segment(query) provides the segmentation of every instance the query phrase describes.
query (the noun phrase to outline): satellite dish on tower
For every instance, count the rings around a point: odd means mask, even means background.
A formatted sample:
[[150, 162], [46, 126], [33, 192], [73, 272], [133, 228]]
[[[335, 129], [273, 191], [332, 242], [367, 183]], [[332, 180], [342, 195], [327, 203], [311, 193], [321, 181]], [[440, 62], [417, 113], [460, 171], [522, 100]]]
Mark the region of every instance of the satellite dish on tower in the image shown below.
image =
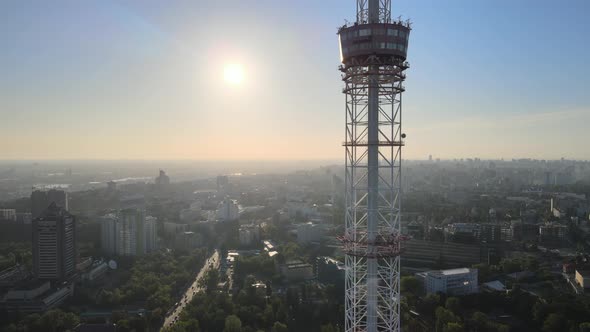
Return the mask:
[[114, 260], [110, 260], [108, 264], [109, 268], [113, 270], [116, 270], [117, 268], [117, 264]]

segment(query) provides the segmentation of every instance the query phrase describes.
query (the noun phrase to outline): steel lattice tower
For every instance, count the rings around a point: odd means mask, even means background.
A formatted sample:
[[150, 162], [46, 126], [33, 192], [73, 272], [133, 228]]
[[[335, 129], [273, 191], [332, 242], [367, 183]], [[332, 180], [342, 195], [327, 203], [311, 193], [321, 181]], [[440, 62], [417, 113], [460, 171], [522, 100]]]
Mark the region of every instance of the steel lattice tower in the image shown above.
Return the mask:
[[408, 64], [406, 60], [409, 33], [411, 29], [409, 21], [391, 20], [391, 0], [357, 0], [356, 22], [352, 25], [344, 26], [339, 29], [342, 79], [345, 85], [343, 92], [346, 96], [345, 165], [346, 206], [345, 219], [345, 235], [341, 238], [346, 256], [345, 307], [345, 331], [350, 332], [400, 331], [400, 258], [402, 238], [400, 234], [401, 208], [401, 151], [405, 136], [401, 131], [403, 82]]

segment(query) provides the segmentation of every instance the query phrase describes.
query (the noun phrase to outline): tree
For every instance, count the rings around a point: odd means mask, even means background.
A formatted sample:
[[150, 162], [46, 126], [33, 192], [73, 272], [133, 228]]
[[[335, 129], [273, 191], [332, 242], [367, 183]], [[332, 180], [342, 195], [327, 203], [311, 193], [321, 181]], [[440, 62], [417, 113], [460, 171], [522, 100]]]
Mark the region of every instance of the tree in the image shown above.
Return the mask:
[[503, 259], [500, 261], [500, 265], [504, 273], [512, 273], [517, 272], [521, 270], [521, 265], [519, 261], [515, 259]]
[[484, 331], [486, 330], [489, 324], [489, 320], [486, 314], [483, 313], [479, 311], [475, 311], [477, 312], [474, 312], [471, 318], [472, 323], [473, 327], [477, 332]]
[[400, 286], [402, 293], [410, 293], [416, 295], [418, 295], [422, 290], [422, 284], [416, 277], [412, 276], [405, 276], [401, 278], [400, 282]]
[[464, 330], [462, 323], [450, 322], [446, 324], [443, 329], [443, 332], [463, 332]]
[[456, 297], [448, 297], [445, 303], [445, 308], [449, 310], [455, 314], [455, 315], [459, 314], [459, 313], [461, 309], [461, 305], [460, 300]]
[[287, 332], [288, 330], [287, 325], [284, 324], [279, 322], [275, 322], [273, 325], [272, 330], [272, 332]]
[[543, 327], [543, 332], [559, 332], [563, 331], [567, 329], [567, 326], [565, 318], [562, 314], [554, 313], [550, 313], [547, 317], [544, 322]]
[[579, 331], [582, 332], [590, 332], [590, 322], [584, 322], [580, 324], [579, 325]]
[[321, 328], [320, 332], [338, 332], [337, 328], [332, 324], [325, 324], [327, 325], [322, 325]]
[[438, 307], [435, 312], [436, 321], [436, 325], [437, 331], [443, 331], [441, 330], [449, 324], [447, 323], [455, 323], [459, 322], [459, 319], [449, 310], [442, 307]]
[[204, 288], [208, 294], [209, 293], [210, 293], [216, 289], [219, 281], [219, 272], [214, 269], [210, 269], [212, 270], [208, 270], [204, 276], [198, 282], [199, 287]]
[[176, 325], [178, 325], [182, 327], [183, 329], [183, 331], [190, 332], [199, 332], [200, 330], [199, 325], [199, 321], [193, 318], [186, 321], [183, 321]]
[[240, 319], [236, 316], [235, 315], [231, 315], [226, 317], [225, 321], [224, 332], [241, 332], [242, 330], [242, 323]]

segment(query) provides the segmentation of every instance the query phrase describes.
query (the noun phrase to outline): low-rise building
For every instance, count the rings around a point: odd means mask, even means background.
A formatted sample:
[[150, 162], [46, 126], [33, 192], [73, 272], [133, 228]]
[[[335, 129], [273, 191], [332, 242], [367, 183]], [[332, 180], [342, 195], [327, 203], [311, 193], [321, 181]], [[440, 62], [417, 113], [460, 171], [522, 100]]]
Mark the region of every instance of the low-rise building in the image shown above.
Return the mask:
[[74, 284], [65, 284], [55, 288], [51, 288], [49, 281], [34, 281], [24, 283], [22, 286], [8, 291], [4, 296], [0, 302], [0, 308], [10, 312], [30, 313], [37, 312], [42, 312], [57, 307], [73, 294], [74, 288]]
[[478, 291], [478, 270], [469, 268], [457, 268], [459, 269], [441, 270], [436, 270], [419, 273], [416, 275], [423, 279], [425, 290], [427, 294], [439, 292], [450, 295], [462, 295], [474, 293]]
[[313, 270], [313, 266], [309, 264], [299, 260], [295, 260], [293, 261], [288, 261], [281, 267], [281, 271], [284, 277], [290, 281], [303, 280], [308, 280], [314, 278]]
[[264, 240], [263, 243], [265, 252], [271, 257], [272, 257], [278, 254], [278, 252], [276, 249], [276, 247], [272, 241], [268, 240]]
[[107, 263], [103, 261], [96, 261], [88, 271], [82, 274], [82, 279], [88, 281], [93, 281], [105, 275], [109, 268]]
[[16, 265], [0, 271], [0, 287], [8, 287], [16, 285], [20, 281], [25, 279], [29, 274], [25, 266], [26, 265], [22, 265], [18, 264]]

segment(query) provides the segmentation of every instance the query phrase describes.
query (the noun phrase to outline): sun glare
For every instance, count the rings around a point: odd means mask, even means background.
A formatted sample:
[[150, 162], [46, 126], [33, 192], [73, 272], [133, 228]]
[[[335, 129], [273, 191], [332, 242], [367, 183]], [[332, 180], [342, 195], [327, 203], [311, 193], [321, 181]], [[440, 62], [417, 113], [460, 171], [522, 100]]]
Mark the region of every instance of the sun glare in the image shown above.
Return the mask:
[[224, 80], [229, 83], [232, 84], [237, 85], [241, 83], [243, 81], [244, 77], [244, 72], [242, 66], [238, 64], [229, 64], [225, 66], [224, 71]]

